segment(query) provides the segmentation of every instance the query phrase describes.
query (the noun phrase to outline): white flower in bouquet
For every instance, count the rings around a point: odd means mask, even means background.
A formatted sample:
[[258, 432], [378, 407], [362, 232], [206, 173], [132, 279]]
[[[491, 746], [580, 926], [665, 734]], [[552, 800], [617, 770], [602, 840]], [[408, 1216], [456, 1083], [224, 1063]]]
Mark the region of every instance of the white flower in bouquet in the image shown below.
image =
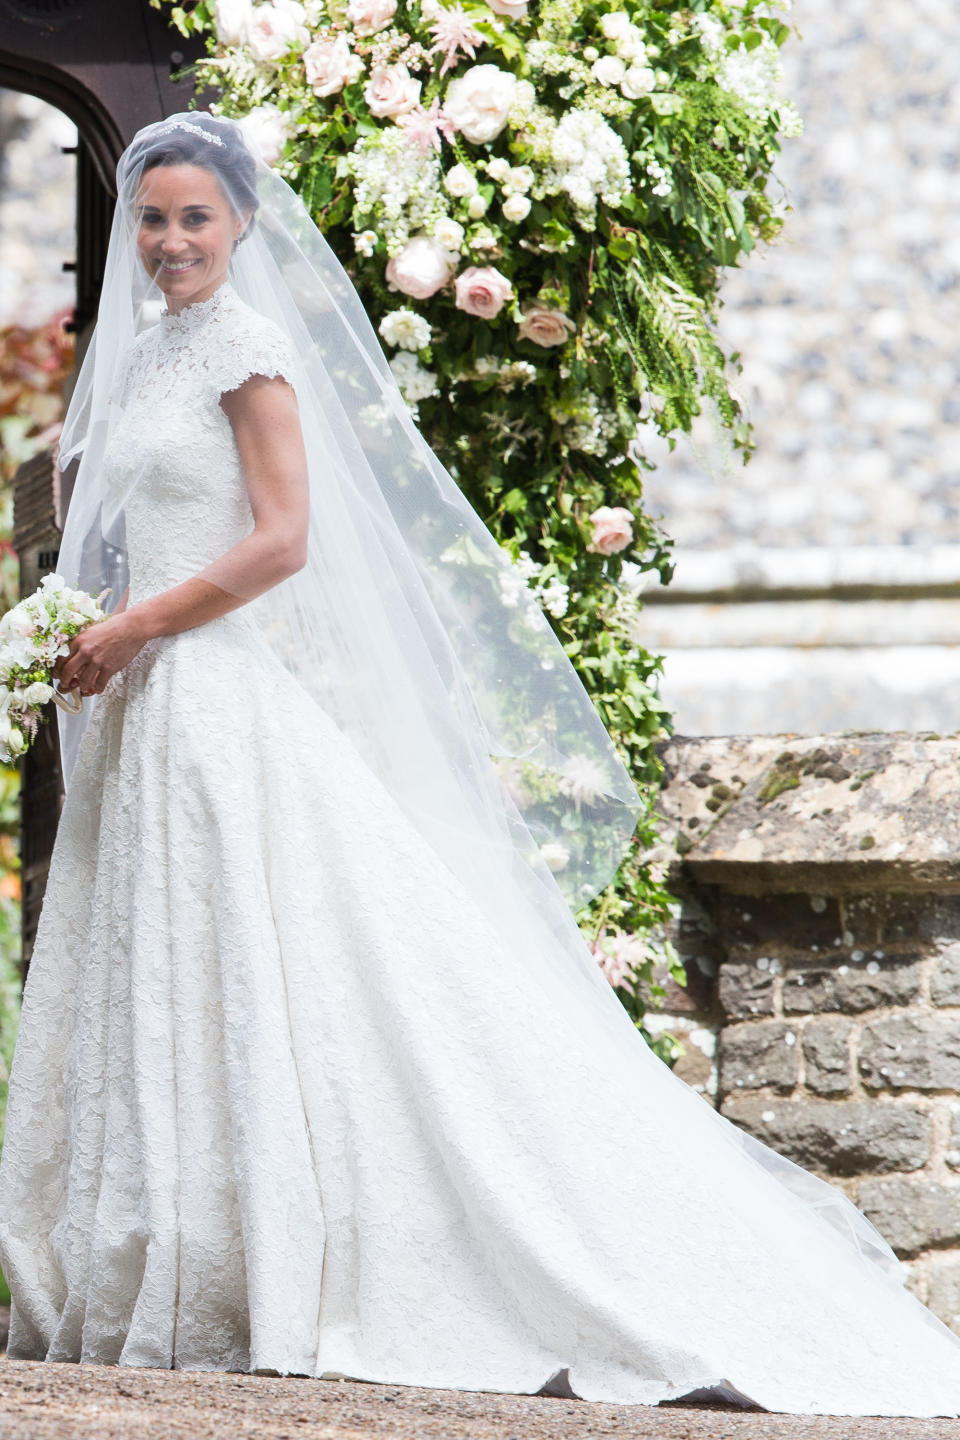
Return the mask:
[[261, 3], [255, 6], [247, 25], [247, 44], [255, 59], [269, 63], [281, 60], [292, 50], [306, 46], [309, 40], [305, 11], [299, 0], [272, 0], [272, 3]]
[[433, 238], [425, 235], [412, 236], [400, 254], [391, 258], [387, 265], [385, 274], [388, 285], [416, 299], [427, 299], [448, 283], [458, 258]]
[[378, 328], [380, 335], [390, 344], [408, 351], [417, 351], [429, 344], [432, 332], [428, 320], [408, 308], [403, 308], [390, 312], [384, 316]]
[[458, 252], [463, 243], [465, 233], [463, 227], [457, 222], [450, 218], [443, 218], [434, 226], [433, 237], [440, 245], [450, 252]]
[[443, 108], [445, 114], [469, 142], [483, 145], [497, 137], [506, 125], [517, 82], [515, 75], [492, 64], [483, 64], [470, 67], [449, 85]]
[[285, 145], [295, 132], [292, 116], [272, 103], [265, 103], [248, 112], [238, 123], [248, 142], [268, 166], [274, 166], [282, 156]]
[[588, 756], [579, 755], [568, 758], [561, 768], [561, 779], [558, 787], [560, 792], [573, 798], [578, 806], [582, 803], [593, 803], [598, 793], [602, 793], [607, 783], [606, 774], [602, 767]]
[[421, 366], [415, 355], [408, 352], [400, 352], [388, 362], [405, 400], [410, 404], [415, 404], [420, 400], [438, 394], [437, 375]]
[[346, 13], [347, 18], [358, 35], [366, 37], [381, 31], [390, 24], [397, 10], [397, 0], [350, 0]]
[[0, 617], [0, 759], [9, 762], [25, 752], [35, 737], [40, 721], [40, 707], [53, 698], [64, 708], [75, 711], [82, 706], [61, 700], [52, 680], [52, 670], [59, 657], [69, 653], [69, 643], [81, 630], [105, 617], [98, 601], [84, 592], [68, 587], [61, 577], [53, 573], [43, 577], [39, 588]]
[[222, 43], [228, 46], [242, 46], [248, 43], [250, 22], [252, 18], [253, 7], [250, 0], [217, 0], [214, 9], [214, 19], [218, 36]]
[[457, 163], [445, 175], [443, 183], [449, 194], [457, 198], [464, 198], [475, 194], [478, 188], [478, 183], [474, 174], [463, 163]]
[[568, 865], [571, 853], [568, 847], [559, 842], [547, 842], [539, 847], [544, 860], [550, 870], [555, 873], [562, 871]]

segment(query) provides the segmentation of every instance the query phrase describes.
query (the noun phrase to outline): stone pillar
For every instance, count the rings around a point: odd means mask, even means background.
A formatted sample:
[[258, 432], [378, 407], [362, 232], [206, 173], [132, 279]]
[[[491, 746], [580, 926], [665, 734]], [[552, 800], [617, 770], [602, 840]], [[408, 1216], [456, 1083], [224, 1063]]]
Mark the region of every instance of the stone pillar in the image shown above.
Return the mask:
[[[696, 1030], [715, 1035], [716, 1065], [699, 1087], [726, 1115], [790, 1158], [842, 1187], [908, 1263], [915, 1292], [960, 1333], [960, 740], [933, 735], [847, 734], [800, 738], [780, 736], [673, 739], [662, 748], [668, 774], [662, 802], [667, 840], [673, 851], [672, 887], [682, 900], [674, 938], [696, 983], [682, 1013], [656, 1021], [683, 1037]], [[678, 1068], [693, 1081], [703, 1064], [696, 1053]]]

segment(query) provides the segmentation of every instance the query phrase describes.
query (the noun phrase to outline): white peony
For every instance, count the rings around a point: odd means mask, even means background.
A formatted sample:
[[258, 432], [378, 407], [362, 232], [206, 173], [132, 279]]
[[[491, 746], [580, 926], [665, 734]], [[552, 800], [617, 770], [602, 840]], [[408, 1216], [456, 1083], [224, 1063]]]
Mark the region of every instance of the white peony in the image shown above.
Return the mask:
[[530, 211], [531, 207], [530, 199], [526, 196], [521, 194], [512, 194], [503, 202], [502, 211], [505, 219], [513, 223], [519, 222], [526, 218]]
[[214, 11], [214, 21], [218, 38], [224, 46], [242, 46], [248, 44], [249, 28], [253, 10], [252, 0], [216, 0]]
[[628, 69], [620, 82], [620, 90], [626, 97], [636, 99], [656, 88], [656, 78], [655, 73], [650, 67], [635, 65]]
[[358, 35], [369, 36], [385, 28], [391, 23], [397, 8], [397, 0], [350, 0], [347, 9], [347, 18]]
[[433, 237], [446, 249], [454, 252], [459, 251], [464, 239], [464, 229], [459, 223], [449, 218], [443, 218], [434, 226]]
[[430, 343], [432, 332], [429, 322], [423, 317], [408, 308], [403, 308], [388, 313], [381, 321], [378, 330], [387, 343], [408, 351], [418, 351]]
[[510, 19], [521, 19], [526, 16], [528, 5], [528, 0], [486, 0], [488, 7], [497, 14]]
[[248, 26], [247, 45], [255, 59], [265, 62], [281, 61], [292, 49], [305, 47], [309, 41], [304, 9], [299, 0], [272, 0], [272, 3], [262, 3], [253, 8]]
[[597, 81], [604, 86], [612, 86], [620, 83], [626, 73], [627, 67], [625, 61], [617, 56], [609, 55], [602, 57], [594, 62], [591, 68], [591, 72]]
[[500, 134], [506, 124], [517, 83], [515, 76], [490, 63], [470, 67], [459, 77], [450, 83], [442, 111], [469, 142], [476, 144], [486, 144]]
[[273, 167], [281, 158], [285, 144], [293, 136], [295, 128], [291, 116], [271, 103], [266, 103], [253, 109], [238, 122], [239, 126], [251, 148], [261, 156], [265, 164]]
[[458, 163], [451, 168], [444, 177], [443, 183], [449, 194], [455, 197], [461, 198], [475, 194], [478, 188], [478, 183], [474, 174], [463, 163]]
[[416, 299], [427, 299], [448, 283], [457, 262], [457, 256], [451, 253], [434, 238], [426, 235], [416, 235], [408, 240], [400, 254], [391, 258], [386, 267], [385, 275], [388, 285]]

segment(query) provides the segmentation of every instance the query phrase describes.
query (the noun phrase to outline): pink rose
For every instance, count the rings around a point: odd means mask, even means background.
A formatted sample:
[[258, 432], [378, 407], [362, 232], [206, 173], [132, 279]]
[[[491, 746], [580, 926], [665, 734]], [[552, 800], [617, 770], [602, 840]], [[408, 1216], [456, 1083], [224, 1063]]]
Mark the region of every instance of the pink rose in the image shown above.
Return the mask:
[[495, 268], [470, 266], [457, 276], [455, 283], [456, 307], [471, 315], [490, 320], [496, 316], [512, 293], [512, 286], [509, 280]]
[[362, 36], [371, 35], [387, 27], [390, 23], [397, 9], [397, 0], [350, 0], [347, 9], [347, 18], [357, 33]]
[[385, 275], [389, 285], [416, 299], [427, 299], [448, 283], [458, 257], [429, 236], [419, 235], [409, 239], [400, 254], [390, 259], [386, 267]]
[[279, 61], [292, 49], [306, 45], [309, 36], [305, 21], [306, 15], [300, 0], [273, 0], [273, 3], [258, 4], [251, 10], [247, 28], [246, 42], [255, 58], [267, 62]]
[[625, 507], [615, 507], [601, 506], [589, 516], [594, 528], [592, 540], [586, 547], [588, 551], [608, 556], [626, 548], [633, 541], [633, 513]]
[[402, 64], [375, 68], [364, 90], [364, 97], [371, 113], [379, 118], [395, 117], [408, 112], [419, 104], [421, 81], [412, 79], [406, 66]]
[[329, 96], [342, 90], [345, 84], [357, 78], [362, 62], [352, 54], [345, 38], [341, 36], [334, 41], [319, 40], [310, 45], [303, 56], [307, 80], [317, 97]]
[[527, 339], [543, 347], [562, 345], [576, 328], [573, 322], [560, 310], [533, 303], [523, 307], [523, 319], [519, 325], [518, 336], [522, 339]]

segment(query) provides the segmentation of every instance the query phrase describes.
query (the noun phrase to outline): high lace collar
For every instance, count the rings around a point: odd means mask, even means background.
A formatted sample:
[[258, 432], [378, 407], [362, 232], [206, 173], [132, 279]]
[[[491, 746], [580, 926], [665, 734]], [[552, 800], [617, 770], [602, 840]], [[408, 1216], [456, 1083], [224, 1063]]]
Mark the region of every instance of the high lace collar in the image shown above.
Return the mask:
[[189, 333], [200, 327], [223, 307], [233, 292], [229, 281], [225, 280], [210, 296], [203, 300], [187, 303], [177, 312], [170, 312], [167, 308], [160, 311], [161, 328], [166, 332], [178, 333]]

